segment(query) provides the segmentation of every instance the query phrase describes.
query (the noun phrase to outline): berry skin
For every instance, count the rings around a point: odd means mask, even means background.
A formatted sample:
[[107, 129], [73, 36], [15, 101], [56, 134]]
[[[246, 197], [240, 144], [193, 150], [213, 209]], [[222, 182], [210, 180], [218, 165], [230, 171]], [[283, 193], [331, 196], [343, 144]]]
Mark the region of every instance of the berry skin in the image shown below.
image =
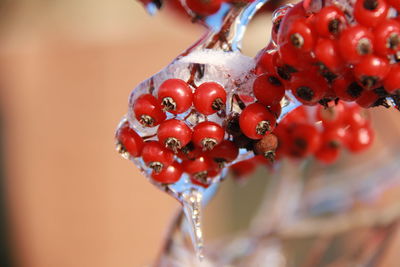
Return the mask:
[[312, 154], [319, 148], [320, 142], [320, 135], [317, 129], [312, 125], [304, 123], [299, 123], [288, 129], [289, 137], [288, 150], [287, 152], [289, 156], [296, 158], [303, 158], [308, 156]]
[[318, 34], [323, 37], [327, 38], [331, 38], [336, 36], [339, 34], [346, 24], [345, 16], [343, 12], [338, 7], [334, 6], [326, 6], [319, 11], [315, 16], [315, 28]]
[[361, 95], [364, 90], [364, 88], [355, 80], [354, 76], [350, 73], [346, 73], [343, 77], [340, 77], [334, 80], [332, 84], [332, 88], [334, 92], [337, 97], [344, 101], [354, 101]]
[[205, 16], [211, 15], [217, 12], [220, 8], [223, 1], [219, 0], [187, 0], [186, 3], [189, 8], [194, 12], [200, 15]]
[[333, 127], [338, 127], [343, 122], [345, 115], [346, 109], [343, 103], [339, 101], [336, 105], [330, 106], [326, 108], [321, 105], [317, 107], [316, 116], [317, 120], [323, 121], [322, 122], [323, 126], [332, 128]]
[[361, 95], [358, 99], [357, 97], [356, 103], [361, 107], [365, 108], [369, 108], [375, 106], [378, 101], [381, 97], [374, 91], [376, 90], [365, 90]]
[[266, 135], [254, 145], [254, 150], [255, 154], [258, 154], [269, 160], [271, 162], [273, 162], [275, 158], [275, 152], [278, 146], [278, 138], [276, 135], [271, 133], [271, 134]]
[[177, 162], [173, 162], [171, 165], [163, 169], [158, 173], [157, 172], [153, 172], [151, 176], [154, 181], [164, 184], [169, 184], [176, 183], [181, 178], [183, 171], [181, 164]]
[[255, 80], [253, 84], [253, 92], [258, 101], [263, 104], [269, 106], [279, 103], [285, 94], [285, 90], [280, 80], [274, 76], [265, 74], [265, 75], [258, 76]]
[[273, 51], [266, 51], [261, 53], [257, 59], [256, 69], [255, 72], [259, 75], [265, 73], [274, 73], [275, 71], [274, 60], [274, 56], [275, 58], [277, 53], [274, 49]]
[[137, 98], [133, 106], [133, 110], [135, 114], [136, 119], [143, 125], [147, 127], [152, 127], [158, 125], [165, 120], [166, 116], [162, 109], [162, 108], [157, 99], [153, 95], [149, 94], [143, 94]]
[[352, 128], [357, 128], [366, 127], [366, 125], [368, 125], [370, 121], [370, 117], [368, 111], [364, 109], [357, 105], [350, 105], [346, 107], [346, 112], [344, 120], [344, 124], [345, 126], [349, 126]]
[[389, 8], [385, 1], [386, 0], [357, 0], [357, 1], [354, 7], [354, 16], [357, 22], [367, 27], [374, 27], [378, 25], [386, 18]]
[[194, 179], [198, 181], [203, 184], [209, 184], [210, 182], [208, 178], [209, 178], [209, 171], [214, 169], [215, 165], [212, 161], [212, 160], [207, 157], [203, 155], [193, 160], [191, 160], [183, 161], [182, 165], [184, 169], [184, 171], [190, 175]]
[[144, 143], [142, 138], [132, 129], [130, 128], [128, 123], [125, 123], [118, 131], [116, 137], [118, 141], [118, 142], [121, 146], [119, 150], [120, 153], [128, 152], [132, 157], [139, 157], [141, 154], [143, 147]]
[[333, 128], [325, 129], [321, 136], [321, 142], [320, 146], [314, 155], [317, 160], [321, 162], [326, 164], [330, 164], [336, 161], [340, 154], [340, 148], [344, 138], [345, 134], [345, 129], [337, 127], [339, 128]]
[[400, 1], [396, 0], [386, 0], [387, 3], [393, 7], [398, 11], [400, 11]]
[[192, 135], [192, 130], [183, 122], [179, 120], [175, 119], [171, 119], [166, 121], [165, 121], [159, 126], [157, 134], [160, 143], [164, 144], [168, 148], [172, 150], [176, 153], [180, 149], [185, 146], [190, 142]]
[[222, 86], [217, 83], [213, 82], [207, 82], [200, 85], [196, 90], [193, 97], [193, 104], [197, 111], [205, 115], [210, 115], [215, 113], [225, 107], [226, 99], [227, 95], [225, 90]]
[[174, 154], [169, 150], [163, 147], [159, 142], [155, 141], [150, 141], [145, 143], [142, 152], [142, 158], [146, 165], [153, 169], [153, 171], [157, 173], [161, 172], [162, 169], [167, 167], [171, 165], [173, 163], [174, 159]]
[[231, 166], [230, 169], [232, 172], [235, 179], [242, 179], [247, 177], [245, 176], [248, 176], [256, 169], [257, 165], [253, 160], [249, 159], [248, 160], [244, 160], [236, 163]]
[[293, 93], [299, 101], [306, 105], [313, 105], [322, 99], [327, 91], [327, 84], [325, 80], [319, 75], [315, 73], [312, 74], [313, 79], [309, 79], [309, 73], [300, 73], [293, 76], [291, 82], [287, 85], [289, 90], [290, 88]]
[[350, 64], [355, 64], [359, 62], [364, 56], [372, 53], [373, 49], [373, 40], [374, 36], [367, 28], [360, 25], [356, 25], [347, 28], [343, 30], [340, 36], [339, 43], [339, 50], [343, 59], [344, 59]]
[[391, 93], [396, 93], [396, 91], [400, 90], [400, 65], [395, 65], [393, 66], [392, 66], [390, 71], [386, 77], [383, 82], [384, 87], [387, 92], [393, 94]]
[[224, 140], [210, 151], [207, 154], [208, 157], [212, 159], [222, 167], [225, 163], [234, 161], [237, 157], [239, 153], [239, 151], [235, 144], [231, 141], [227, 140]]
[[357, 64], [354, 69], [354, 73], [357, 79], [363, 84], [366, 89], [370, 89], [377, 85], [377, 83], [383, 80], [389, 72], [390, 70], [389, 62], [384, 58], [379, 57], [371, 55], [368, 55]]
[[304, 52], [308, 52], [312, 51], [313, 48], [315, 43], [315, 35], [312, 30], [310, 26], [307, 24], [306, 19], [301, 18], [295, 21], [294, 21], [289, 30], [287, 38], [288, 38], [287, 42], [294, 48], [298, 51]]
[[375, 35], [374, 44], [374, 49], [377, 54], [384, 57], [396, 53], [400, 48], [400, 23], [393, 19], [387, 19], [379, 24], [374, 30], [374, 37]]
[[161, 84], [158, 91], [158, 98], [160, 102], [162, 107], [167, 111], [173, 114], [179, 114], [184, 112], [191, 107], [193, 98], [193, 94], [191, 89], [188, 84], [184, 81], [179, 79], [168, 79]]
[[275, 128], [276, 120], [275, 116], [263, 105], [258, 103], [253, 103], [248, 106], [244, 109], [240, 115], [239, 119], [239, 123], [241, 131], [249, 138], [254, 139], [261, 139], [263, 135], [271, 131]]
[[364, 151], [372, 145], [374, 138], [374, 133], [371, 127], [367, 126], [368, 127], [354, 128], [350, 127], [347, 131], [348, 138], [348, 142], [346, 142], [346, 148], [350, 151], [354, 153], [358, 153]]
[[336, 42], [330, 39], [324, 39], [320, 38], [317, 42], [314, 53], [318, 62], [322, 63], [330, 70], [334, 72], [336, 72], [342, 69], [344, 64], [344, 63], [339, 53], [338, 47]]
[[192, 140], [195, 145], [200, 147], [204, 150], [211, 150], [218, 144], [223, 140], [225, 133], [224, 129], [218, 124], [210, 121], [206, 121], [200, 123], [194, 127], [193, 132]]

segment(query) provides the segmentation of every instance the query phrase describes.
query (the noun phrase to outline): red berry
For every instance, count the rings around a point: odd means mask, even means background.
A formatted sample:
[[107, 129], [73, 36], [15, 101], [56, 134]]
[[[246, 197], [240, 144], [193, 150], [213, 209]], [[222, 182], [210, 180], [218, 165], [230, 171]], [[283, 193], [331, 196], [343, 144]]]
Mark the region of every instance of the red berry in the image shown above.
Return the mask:
[[161, 123], [158, 129], [157, 134], [160, 143], [165, 144], [166, 147], [172, 150], [176, 153], [180, 149], [185, 146], [190, 142], [192, 135], [192, 130], [183, 122], [179, 120], [175, 119], [171, 119]]
[[387, 19], [379, 24], [374, 30], [375, 39], [374, 40], [374, 48], [375, 52], [381, 56], [385, 57], [391, 54], [393, 54], [400, 49], [400, 23], [393, 19]]
[[386, 2], [398, 11], [400, 11], [400, 1], [396, 0], [386, 0]]
[[308, 115], [307, 111], [304, 106], [300, 106], [298, 107], [287, 114], [283, 119], [280, 124], [280, 125], [285, 124], [283, 125], [288, 125], [292, 123], [309, 121], [308, 120]]
[[373, 34], [366, 28], [360, 25], [355, 25], [344, 29], [340, 36], [339, 43], [339, 48], [342, 58], [346, 60], [350, 64], [354, 64], [359, 62], [364, 56], [372, 53], [373, 49]]
[[120, 147], [119, 152], [122, 153], [128, 152], [132, 157], [136, 157], [140, 156], [143, 148], [143, 140], [134, 130], [130, 128], [128, 123], [125, 123], [117, 132], [117, 133], [116, 137], [119, 143], [122, 147]]
[[[304, 53], [300, 52], [290, 44], [286, 43], [287, 44], [282, 44], [279, 48], [279, 56], [280, 56], [279, 60], [276, 65], [278, 68], [281, 66], [288, 68], [287, 67], [294, 69], [294, 71], [299, 71], [308, 69], [314, 62], [314, 60], [311, 55], [310, 53]], [[281, 75], [279, 68], [276, 72], [280, 75]], [[283, 79], [290, 80], [285, 78], [281, 76]]]
[[244, 178], [249, 175], [255, 170], [257, 165], [255, 161], [253, 161], [250, 159], [246, 160], [244, 160], [236, 163], [231, 166], [230, 169], [232, 171], [234, 179], [240, 179]]
[[336, 127], [340, 125], [343, 121], [345, 114], [346, 110], [344, 105], [342, 102], [338, 102], [336, 105], [332, 105], [328, 107], [321, 106], [323, 105], [318, 106], [316, 113], [317, 120], [321, 120], [324, 127]]
[[220, 8], [223, 1], [219, 0], [186, 0], [186, 5], [194, 12], [200, 15], [205, 16], [211, 15], [217, 12]]
[[381, 98], [375, 91], [376, 90], [364, 90], [359, 98], [357, 98], [356, 103], [360, 106], [364, 108], [368, 108], [372, 107], [376, 105], [378, 100]]
[[163, 147], [159, 142], [155, 141], [150, 141], [145, 143], [142, 152], [142, 158], [145, 163], [151, 168], [152, 168], [154, 172], [160, 172], [162, 169], [167, 167], [173, 163], [174, 158], [174, 154], [169, 150]]
[[248, 106], [244, 109], [240, 115], [239, 119], [239, 123], [241, 131], [249, 138], [254, 139], [261, 139], [263, 135], [271, 131], [275, 128], [276, 120], [275, 116], [263, 105], [258, 103], [253, 103]]
[[354, 73], [357, 79], [363, 84], [366, 89], [370, 89], [376, 86], [378, 82], [382, 81], [390, 71], [389, 61], [384, 58], [379, 57], [372, 55], [368, 55], [361, 60], [354, 68]]
[[257, 60], [256, 69], [256, 73], [257, 75], [267, 73], [273, 73], [275, 72], [274, 59], [277, 53], [275, 50], [271, 50], [273, 51], [266, 51], [260, 54], [260, 55]]
[[315, 42], [315, 35], [312, 30], [310, 26], [307, 24], [306, 19], [300, 18], [292, 23], [288, 32], [287, 38], [288, 38], [287, 42], [299, 52], [309, 52], [313, 50]]
[[288, 88], [292, 90], [293, 93], [300, 102], [307, 105], [314, 105], [324, 97], [328, 89], [326, 81], [320, 75], [316, 74], [311, 74], [314, 79], [310, 79], [310, 73], [296, 73], [296, 75], [292, 78], [291, 82], [287, 84]]
[[328, 128], [330, 129], [325, 129], [321, 136], [321, 141], [320, 146], [314, 155], [317, 160], [326, 164], [333, 163], [339, 157], [341, 144], [342, 144], [345, 133], [345, 130], [342, 128]]
[[302, 158], [310, 155], [314, 153], [318, 149], [320, 142], [320, 135], [317, 129], [312, 125], [304, 123], [298, 123], [289, 129], [289, 143], [287, 148], [288, 155], [292, 157], [298, 158]]
[[400, 65], [393, 65], [389, 73], [386, 77], [383, 82], [384, 87], [387, 92], [392, 94], [399, 90], [400, 90]]
[[223, 140], [225, 133], [224, 129], [218, 124], [210, 121], [206, 121], [200, 123], [194, 127], [193, 132], [192, 140], [195, 145], [202, 148], [204, 150], [210, 150], [212, 149]]
[[152, 127], [157, 125], [164, 121], [166, 117], [165, 113], [162, 110], [162, 108], [157, 99], [153, 95], [149, 94], [143, 94], [136, 99], [133, 106], [133, 110], [135, 114], [136, 119], [143, 125], [148, 127]]
[[362, 93], [364, 89], [355, 79], [354, 77], [355, 76], [350, 73], [346, 73], [343, 77], [339, 77], [332, 82], [332, 88], [336, 96], [340, 99], [346, 101], [355, 101]]
[[189, 142], [187, 145], [182, 148], [181, 149], [178, 153], [178, 156], [183, 160], [193, 160], [199, 156], [201, 153], [202, 155], [202, 150], [194, 145], [193, 142]]
[[347, 149], [352, 152], [355, 153], [361, 152], [365, 150], [371, 146], [373, 142], [374, 138], [374, 133], [371, 127], [367, 126], [368, 127], [354, 128], [350, 127], [347, 131], [348, 138], [348, 142], [346, 144]]
[[224, 140], [213, 149], [207, 153], [208, 158], [209, 157], [219, 164], [223, 165], [223, 164], [227, 162], [231, 162], [236, 159], [239, 153], [239, 151], [235, 144], [231, 141], [227, 140]]
[[322, 63], [331, 71], [336, 72], [340, 70], [344, 67], [344, 63], [338, 51], [338, 47], [336, 42], [332, 40], [328, 39], [324, 39], [320, 38], [317, 42], [314, 53], [318, 62]]
[[304, 8], [303, 7], [301, 2], [295, 5], [291, 8], [287, 10], [285, 15], [282, 20], [280, 24], [277, 38], [278, 40], [278, 45], [282, 45], [282, 44], [287, 42], [288, 40], [289, 32], [293, 24], [296, 20], [301, 19], [306, 17], [306, 13]]
[[263, 104], [269, 106], [279, 103], [285, 94], [285, 90], [281, 82], [277, 77], [271, 75], [263, 74], [265, 75], [258, 76], [255, 80], [253, 84], [253, 92], [258, 101]]
[[214, 169], [215, 165], [212, 160], [207, 157], [203, 155], [193, 160], [191, 160], [183, 161], [182, 166], [183, 164], [184, 171], [190, 175], [194, 179], [204, 184], [209, 184], [210, 182], [209, 175], [209, 171]]
[[315, 16], [315, 28], [320, 36], [327, 38], [329, 38], [337, 36], [345, 26], [346, 22], [344, 13], [338, 7], [334, 6], [326, 6], [319, 11]]
[[277, 120], [280, 116], [282, 111], [282, 107], [279, 101], [278, 103], [270, 105], [268, 108], [270, 112], [272, 112]]
[[354, 16], [357, 22], [367, 27], [374, 27], [378, 25], [387, 17], [388, 12], [389, 8], [385, 1], [386, 0], [357, 0], [354, 7]]
[[176, 183], [181, 177], [183, 172], [181, 164], [177, 162], [173, 162], [171, 165], [161, 170], [159, 173], [155, 172], [152, 173], [152, 179], [158, 182], [165, 184], [169, 184]]
[[364, 127], [370, 122], [370, 117], [368, 111], [364, 109], [357, 105], [349, 105], [346, 107], [346, 111], [344, 121], [344, 126], [349, 126], [353, 128], [357, 128]]
[[184, 112], [189, 109], [192, 104], [193, 95], [191, 89], [188, 84], [184, 81], [179, 79], [168, 79], [161, 84], [158, 91], [158, 98], [162, 106], [165, 110], [174, 114], [179, 114]]
[[193, 100], [194, 106], [197, 110], [199, 112], [205, 115], [211, 115], [225, 107], [226, 99], [227, 95], [225, 90], [222, 86], [217, 83], [213, 82], [207, 82], [200, 85], [196, 90], [194, 94]]

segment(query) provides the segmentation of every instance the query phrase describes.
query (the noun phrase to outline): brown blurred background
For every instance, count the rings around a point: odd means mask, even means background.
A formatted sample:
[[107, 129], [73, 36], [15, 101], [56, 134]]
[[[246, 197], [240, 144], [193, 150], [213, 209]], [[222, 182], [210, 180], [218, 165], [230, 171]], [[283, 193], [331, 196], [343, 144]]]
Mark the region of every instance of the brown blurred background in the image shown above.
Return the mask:
[[[123, 267], [144, 266], [152, 262], [161, 247], [167, 227], [178, 207], [176, 201], [156, 189], [146, 181], [132, 163], [122, 159], [114, 150], [114, 131], [120, 119], [126, 112], [129, 93], [138, 83], [159, 71], [177, 55], [197, 40], [205, 30], [165, 11], [154, 17], [148, 16], [140, 4], [133, 0], [0, 0], [0, 117], [3, 140], [4, 186], [5, 211], [0, 218], [6, 225], [0, 238], [5, 246], [0, 255], [4, 260], [0, 266], [45, 267]], [[254, 208], [262, 195], [263, 176], [259, 176], [257, 180], [240, 189], [227, 182], [219, 196], [219, 200], [212, 203], [206, 215], [206, 238], [226, 233], [240, 224], [244, 225], [250, 217], [250, 207]], [[269, 30], [269, 15], [257, 19], [250, 28], [244, 51], [251, 56], [265, 45]], [[236, 190], [249, 197], [245, 202], [231, 199]], [[233, 213], [238, 214], [233, 222]]]

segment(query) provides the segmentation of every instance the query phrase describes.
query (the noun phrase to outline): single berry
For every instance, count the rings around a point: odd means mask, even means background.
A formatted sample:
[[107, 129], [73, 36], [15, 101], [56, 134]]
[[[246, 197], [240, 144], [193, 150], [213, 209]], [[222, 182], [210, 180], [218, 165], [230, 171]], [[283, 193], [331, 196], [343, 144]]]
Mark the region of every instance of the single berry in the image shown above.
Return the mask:
[[118, 143], [118, 148], [117, 148], [119, 153], [123, 154], [127, 152], [133, 157], [139, 157], [141, 154], [144, 145], [143, 140], [134, 130], [130, 128], [128, 123], [125, 123], [117, 132], [116, 136]]
[[157, 133], [158, 138], [160, 143], [164, 144], [168, 148], [172, 150], [176, 153], [180, 149], [185, 146], [190, 142], [192, 135], [192, 130], [183, 122], [179, 120], [175, 119], [167, 120], [160, 124]]
[[151, 176], [154, 181], [164, 184], [169, 184], [176, 183], [181, 177], [183, 172], [181, 164], [175, 161], [170, 165], [167, 167], [163, 169], [158, 173], [157, 172], [153, 172]]
[[323, 37], [328, 38], [336, 37], [343, 29], [346, 25], [346, 21], [345, 16], [342, 10], [335, 6], [326, 6], [319, 11], [315, 16], [315, 28], [318, 34]]
[[324, 39], [320, 38], [318, 40], [314, 51], [317, 61], [321, 63], [325, 66], [331, 71], [336, 72], [340, 70], [344, 67], [344, 62], [340, 55], [337, 43], [333, 40], [329, 39]]
[[148, 127], [152, 127], [158, 125], [165, 120], [166, 116], [162, 109], [162, 108], [157, 99], [153, 95], [149, 94], [143, 94], [137, 98], [133, 105], [133, 110], [135, 114], [136, 119], [144, 126]]
[[359, 84], [355, 79], [353, 74], [351, 73], [346, 73], [345, 75], [336, 79], [332, 82], [332, 88], [336, 96], [342, 100], [347, 101], [355, 101], [362, 93], [364, 89], [362, 85]]
[[248, 106], [244, 109], [240, 115], [239, 119], [239, 123], [241, 131], [248, 137], [252, 139], [261, 139], [263, 135], [271, 131], [275, 128], [276, 120], [275, 116], [263, 105], [259, 103], [253, 103]]
[[384, 58], [379, 57], [372, 55], [368, 55], [359, 62], [359, 63], [355, 65], [354, 72], [356, 78], [363, 84], [366, 89], [371, 89], [376, 87], [377, 83], [383, 80], [390, 71], [390, 66], [388, 61]]
[[211, 150], [223, 140], [225, 133], [224, 129], [218, 124], [214, 122], [209, 121], [205, 121], [200, 123], [194, 127], [193, 132], [192, 140], [195, 145], [200, 147], [204, 150]]
[[367, 126], [366, 127], [354, 128], [350, 127], [347, 131], [348, 138], [348, 142], [346, 142], [346, 148], [350, 151], [354, 153], [358, 153], [364, 151], [372, 145], [374, 138], [374, 133], [371, 127]]
[[291, 89], [293, 93], [300, 102], [307, 105], [313, 105], [319, 102], [323, 98], [326, 93], [328, 89], [326, 81], [319, 75], [312, 71], [311, 77], [314, 79], [309, 79], [310, 75], [310, 72], [307, 73], [299, 73], [294, 76], [293, 77], [290, 83], [287, 84], [287, 89]]
[[179, 114], [184, 112], [189, 109], [192, 104], [193, 95], [192, 90], [186, 82], [182, 80], [178, 79], [168, 79], [161, 84], [158, 90], [158, 98], [160, 102], [162, 107], [167, 111], [174, 114]]
[[389, 10], [389, 8], [385, 1], [386, 0], [357, 0], [354, 7], [354, 16], [357, 22], [367, 27], [374, 27], [378, 25], [386, 18]]
[[368, 110], [364, 109], [357, 105], [353, 104], [347, 106], [344, 121], [344, 126], [346, 127], [359, 128], [364, 127], [369, 124], [370, 120], [370, 116], [368, 112]]
[[219, 0], [186, 0], [186, 5], [194, 12], [202, 16], [206, 16], [211, 15], [217, 12], [220, 8], [223, 1]]
[[374, 40], [374, 48], [375, 52], [381, 56], [385, 57], [392, 54], [396, 53], [400, 48], [400, 23], [393, 19], [387, 19], [379, 24], [374, 30], [375, 39]]
[[339, 48], [342, 58], [346, 60], [350, 64], [354, 64], [359, 62], [364, 56], [373, 53], [373, 35], [367, 28], [360, 25], [355, 25], [344, 29], [340, 36], [339, 43]]
[[146, 165], [153, 169], [153, 171], [157, 173], [161, 172], [162, 169], [167, 167], [172, 164], [172, 163], [174, 159], [174, 154], [169, 150], [163, 147], [159, 142], [155, 141], [150, 141], [145, 143], [142, 152], [142, 158]]
[[253, 173], [257, 166], [256, 162], [250, 159], [246, 160], [244, 160], [236, 163], [231, 166], [230, 169], [232, 171], [234, 179], [241, 180], [246, 177]]
[[227, 95], [225, 90], [222, 86], [217, 83], [213, 82], [207, 82], [200, 85], [196, 90], [194, 94], [193, 99], [194, 106], [197, 111], [205, 115], [209, 115], [213, 114], [218, 111], [225, 108], [226, 101]]
[[319, 148], [320, 142], [320, 135], [317, 129], [312, 125], [305, 123], [299, 123], [294, 125], [288, 129], [289, 139], [288, 148], [287, 146], [288, 151], [287, 152], [289, 156], [296, 158], [303, 158], [308, 156], [312, 154]]
[[384, 80], [383, 83], [385, 90], [389, 93], [395, 93], [400, 90], [400, 65], [397, 64], [392, 66], [390, 71]]
[[271, 134], [266, 135], [256, 143], [255, 143], [254, 147], [254, 151], [255, 153], [263, 156], [271, 162], [275, 161], [275, 152], [278, 146], [278, 139], [276, 135], [271, 133]]
[[231, 141], [227, 140], [224, 140], [210, 151], [207, 154], [208, 157], [212, 159], [221, 167], [223, 167], [225, 163], [231, 162], [236, 159], [239, 153], [239, 151], [235, 144]]
[[285, 94], [285, 90], [280, 79], [272, 75], [265, 74], [257, 77], [253, 84], [253, 92], [258, 101], [263, 104], [269, 106], [279, 103]]
[[288, 38], [287, 42], [299, 52], [308, 52], [312, 51], [315, 43], [315, 34], [307, 23], [305, 19], [301, 18], [297, 20], [293, 22], [293, 23], [290, 27], [287, 38]]
[[193, 160], [191, 160], [183, 161], [182, 166], [183, 164], [184, 171], [189, 174], [192, 178], [198, 181], [203, 184], [209, 184], [210, 182], [209, 175], [209, 171], [215, 167], [215, 165], [212, 160], [207, 157], [203, 155], [202, 155]]
[[346, 108], [342, 102], [339, 102], [335, 105], [331, 105], [327, 107], [325, 107], [321, 105], [317, 107], [316, 116], [317, 120], [322, 121], [323, 126], [332, 128], [333, 127], [337, 127], [342, 124], [343, 121], [345, 116]]
[[364, 90], [358, 99], [357, 97], [356, 103], [360, 106], [364, 108], [369, 108], [377, 105], [379, 101], [382, 98], [374, 91], [376, 90], [365, 90], [365, 92]]

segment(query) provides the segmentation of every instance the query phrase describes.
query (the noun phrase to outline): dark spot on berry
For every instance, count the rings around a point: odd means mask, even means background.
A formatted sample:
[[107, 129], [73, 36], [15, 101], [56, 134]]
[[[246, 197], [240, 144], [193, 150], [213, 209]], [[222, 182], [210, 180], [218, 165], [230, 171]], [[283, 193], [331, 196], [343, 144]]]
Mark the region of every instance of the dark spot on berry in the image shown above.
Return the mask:
[[157, 8], [157, 9], [161, 9], [161, 8], [163, 4], [161, 0], [153, 0], [152, 2], [154, 3]]
[[372, 76], [365, 76], [361, 77], [361, 83], [363, 84], [365, 88], [369, 89], [375, 86], [379, 79], [378, 77]]
[[303, 150], [305, 150], [307, 148], [308, 144], [306, 140], [302, 138], [296, 138], [294, 141], [295, 146], [300, 149]]
[[297, 70], [293, 67], [289, 65], [283, 65], [285, 66], [281, 66], [277, 67], [277, 72], [280, 77], [285, 80], [290, 80], [292, 76], [291, 74], [297, 72]]
[[399, 46], [400, 42], [400, 38], [399, 34], [395, 33], [394, 33], [390, 35], [387, 41], [387, 47], [394, 50], [395, 49]]
[[305, 86], [301, 86], [296, 89], [296, 95], [300, 98], [306, 101], [310, 101], [313, 100], [314, 94], [313, 90], [309, 87]]
[[354, 98], [358, 98], [361, 94], [363, 90], [364, 90], [362, 86], [361, 86], [356, 82], [351, 82], [353, 83], [349, 84], [346, 91], [350, 96]]
[[302, 35], [298, 33], [293, 33], [295, 34], [290, 35], [290, 40], [293, 46], [297, 48], [301, 48], [304, 44], [304, 39]]
[[371, 11], [375, 10], [378, 6], [378, 0], [364, 0], [363, 7], [366, 9]]
[[337, 34], [339, 31], [340, 25], [341, 23], [339, 19], [335, 19], [331, 20], [328, 24], [328, 28], [329, 32], [333, 34]]
[[376, 94], [380, 97], [386, 97], [390, 95], [385, 91], [384, 87], [379, 87], [372, 90], [376, 93], [374, 94]]
[[362, 38], [358, 41], [357, 48], [357, 53], [361, 55], [363, 55], [370, 54], [372, 49], [371, 42], [368, 38]]
[[270, 76], [269, 75], [268, 80], [272, 85], [278, 86], [282, 86], [282, 85], [281, 81], [276, 77], [274, 76]]

